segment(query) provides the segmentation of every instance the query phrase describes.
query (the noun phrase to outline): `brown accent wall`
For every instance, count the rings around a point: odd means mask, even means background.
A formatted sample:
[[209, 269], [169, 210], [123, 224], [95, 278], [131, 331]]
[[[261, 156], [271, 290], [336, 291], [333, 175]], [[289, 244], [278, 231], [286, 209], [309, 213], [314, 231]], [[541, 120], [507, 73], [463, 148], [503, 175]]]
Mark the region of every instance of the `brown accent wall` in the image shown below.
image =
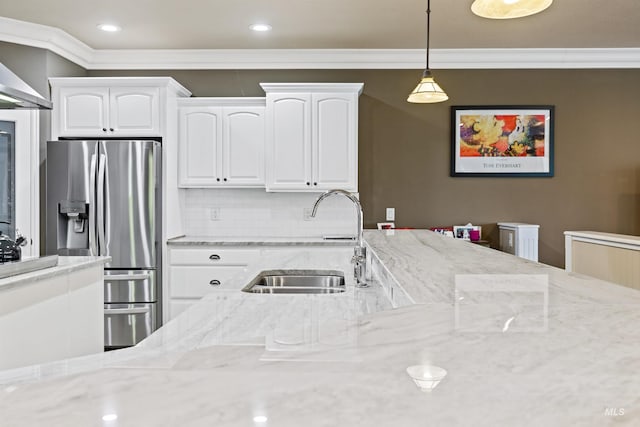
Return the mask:
[[[638, 125], [640, 114], [640, 70], [435, 70], [435, 77], [451, 97], [447, 103], [431, 105], [413, 105], [405, 101], [421, 75], [421, 70], [307, 70], [219, 71], [142, 71], [88, 71], [89, 76], [170, 75], [187, 87], [197, 96], [264, 96], [258, 82], [364, 82], [364, 92], [360, 99], [359, 150], [359, 188], [368, 228], [385, 219], [385, 207], [396, 207], [396, 226], [418, 228], [465, 223], [484, 224], [483, 235], [497, 245], [496, 223], [503, 220], [540, 224], [539, 261], [558, 266], [564, 266], [564, 230], [592, 230], [640, 235], [640, 134]], [[450, 158], [450, 105], [522, 105], [550, 104], [556, 106], [555, 149], [555, 177], [549, 178], [455, 178], [449, 176]]]

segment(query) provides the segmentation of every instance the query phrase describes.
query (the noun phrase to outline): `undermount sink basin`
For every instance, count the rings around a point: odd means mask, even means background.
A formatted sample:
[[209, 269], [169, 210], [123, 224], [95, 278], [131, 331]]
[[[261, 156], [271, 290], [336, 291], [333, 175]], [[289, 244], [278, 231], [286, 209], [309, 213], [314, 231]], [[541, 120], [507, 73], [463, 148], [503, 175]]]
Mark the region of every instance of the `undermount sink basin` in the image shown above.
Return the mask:
[[327, 270], [270, 270], [263, 271], [246, 286], [241, 291], [251, 293], [276, 294], [322, 294], [339, 293], [345, 291], [345, 284], [344, 275], [341, 271]]

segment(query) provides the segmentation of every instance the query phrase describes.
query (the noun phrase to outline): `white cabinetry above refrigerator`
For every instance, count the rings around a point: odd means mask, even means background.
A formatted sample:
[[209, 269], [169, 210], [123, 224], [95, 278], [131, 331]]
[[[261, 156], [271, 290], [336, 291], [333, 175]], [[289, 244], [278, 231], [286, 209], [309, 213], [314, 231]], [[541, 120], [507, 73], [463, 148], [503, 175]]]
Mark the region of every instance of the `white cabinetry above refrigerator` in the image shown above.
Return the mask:
[[264, 187], [264, 126], [265, 98], [190, 98], [179, 101], [179, 187]]
[[312, 84], [260, 83], [266, 93], [266, 191], [322, 191], [338, 188], [350, 191], [357, 191], [358, 139], [358, 97], [362, 90], [363, 83], [322, 83]]
[[173, 79], [166, 77], [100, 77], [78, 78], [49, 78], [54, 106], [52, 112], [52, 139], [63, 137], [86, 138], [137, 137], [165, 137], [168, 131], [167, 122], [168, 100], [175, 95], [181, 97], [191, 95], [188, 91]]
[[53, 103], [61, 106], [57, 122], [59, 136], [93, 136], [100, 137], [139, 136], [161, 136], [159, 104], [159, 89], [152, 87], [118, 87], [114, 88], [100, 87], [85, 88], [69, 87], [54, 88]]

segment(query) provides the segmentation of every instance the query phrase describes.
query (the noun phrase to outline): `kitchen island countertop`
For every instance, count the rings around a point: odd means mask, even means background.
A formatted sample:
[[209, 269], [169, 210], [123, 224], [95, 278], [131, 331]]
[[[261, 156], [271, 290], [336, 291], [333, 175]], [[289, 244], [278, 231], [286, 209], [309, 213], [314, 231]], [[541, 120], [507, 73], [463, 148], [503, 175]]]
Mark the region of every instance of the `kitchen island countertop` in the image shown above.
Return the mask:
[[[210, 294], [135, 348], [0, 374], [0, 425], [108, 425], [102, 416], [118, 416], [115, 425], [183, 425], [362, 426], [522, 426], [571, 426], [638, 425], [640, 415], [640, 292], [522, 259], [423, 230], [364, 232], [374, 269], [396, 284], [414, 304], [391, 310], [380, 307], [361, 314], [359, 304], [368, 300], [358, 297], [351, 278], [347, 295], [328, 300], [317, 296], [273, 298], [230, 291]], [[432, 392], [420, 392], [406, 373], [407, 366], [428, 363], [446, 369], [448, 374]], [[325, 267], [349, 267], [349, 260], [335, 260]], [[257, 416], [267, 416], [268, 422], [260, 425]], [[294, 259], [282, 268], [296, 267]]]
[[102, 265], [110, 261], [112, 257], [106, 256], [58, 256], [57, 265], [0, 279], [0, 289], [31, 283], [50, 278], [93, 267], [97, 265]]

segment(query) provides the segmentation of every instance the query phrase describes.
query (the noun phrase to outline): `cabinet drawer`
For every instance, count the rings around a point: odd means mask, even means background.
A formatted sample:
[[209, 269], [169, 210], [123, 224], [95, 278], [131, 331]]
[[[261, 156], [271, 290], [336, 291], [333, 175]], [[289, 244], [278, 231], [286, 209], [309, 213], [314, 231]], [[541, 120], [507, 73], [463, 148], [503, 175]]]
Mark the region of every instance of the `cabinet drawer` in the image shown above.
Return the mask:
[[245, 270], [243, 266], [231, 267], [188, 267], [172, 266], [170, 269], [170, 296], [173, 298], [198, 298], [206, 295], [219, 289], [236, 289], [240, 290], [245, 284], [242, 280], [232, 280], [237, 276], [242, 274]]
[[229, 265], [247, 265], [251, 262], [259, 257], [260, 251], [248, 249], [221, 249], [213, 247], [205, 249], [172, 249], [170, 253], [170, 263], [173, 265], [193, 265], [206, 266]]

